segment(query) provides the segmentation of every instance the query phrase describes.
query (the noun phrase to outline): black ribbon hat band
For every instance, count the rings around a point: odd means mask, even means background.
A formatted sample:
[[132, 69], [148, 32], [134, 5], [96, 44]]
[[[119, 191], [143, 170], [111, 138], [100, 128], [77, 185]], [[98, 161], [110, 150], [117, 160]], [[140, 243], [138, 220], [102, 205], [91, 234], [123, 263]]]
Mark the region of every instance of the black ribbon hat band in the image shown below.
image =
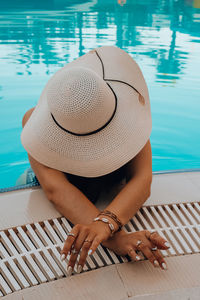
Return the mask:
[[115, 97], [115, 107], [113, 113], [108, 121], [101, 127], [91, 132], [87, 133], [82, 133], [84, 134], [72, 132], [62, 127], [56, 120], [52, 113], [51, 114], [52, 117], [55, 123], [63, 130], [68, 133], [72, 134], [76, 136], [86, 136], [94, 134], [102, 130], [103, 129], [110, 123], [114, 116], [117, 108], [117, 97], [114, 91], [108, 83], [106, 84], [109, 86], [113, 93]]
[[[115, 107], [113, 113], [108, 121], [101, 127], [95, 130], [88, 133], [76, 133], [68, 130], [62, 127], [56, 120], [52, 113], [51, 114], [52, 118], [56, 124], [58, 126], [63, 130], [66, 132], [76, 136], [86, 136], [94, 134], [102, 130], [103, 129], [110, 123], [114, 116], [116, 112], [117, 106], [117, 98], [116, 94], [110, 85], [106, 82], [106, 83], [109, 87], [113, 93], [115, 98]], [[103, 62], [99, 55], [97, 51], [95, 50], [96, 55], [97, 55], [100, 60], [102, 66], [103, 80], [105, 81], [114, 81], [118, 82], [123, 83], [131, 87], [140, 95], [141, 95], [138, 90], [128, 83], [125, 82], [120, 80], [110, 79], [105, 79], [104, 76], [104, 67]]]

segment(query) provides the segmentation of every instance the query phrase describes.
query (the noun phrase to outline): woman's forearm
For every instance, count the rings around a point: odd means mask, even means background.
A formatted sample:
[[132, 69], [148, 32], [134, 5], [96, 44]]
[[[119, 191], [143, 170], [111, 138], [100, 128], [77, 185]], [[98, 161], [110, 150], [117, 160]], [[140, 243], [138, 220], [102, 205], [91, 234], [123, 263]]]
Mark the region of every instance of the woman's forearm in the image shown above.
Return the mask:
[[[54, 188], [52, 193], [48, 195], [49, 200], [55, 205], [56, 209], [70, 221], [73, 225], [80, 224], [90, 224], [100, 211], [77, 187], [70, 183], [67, 179], [62, 176], [57, 184], [57, 189]], [[132, 177], [125, 186], [118, 194], [114, 199], [106, 208], [116, 214], [121, 221], [123, 225], [125, 224], [133, 217], [150, 195], [150, 192], [152, 176], [139, 173]], [[118, 226], [114, 221], [114, 225], [118, 229]], [[111, 218], [107, 217], [112, 222], [113, 224], [113, 220]]]
[[[81, 191], [67, 180], [60, 186], [51, 196], [49, 200], [55, 205], [56, 209], [70, 221], [73, 225], [80, 224], [90, 224], [100, 211]], [[147, 177], [145, 178], [139, 175], [132, 178], [118, 194], [110, 204], [105, 208], [116, 214], [124, 225], [133, 217], [150, 195], [151, 179]], [[117, 224], [115, 222], [114, 226], [117, 228]], [[112, 219], [108, 217], [111, 222]]]
[[58, 211], [63, 215], [72, 223], [75, 225], [79, 223], [80, 224], [90, 224], [95, 217], [97, 216], [100, 211], [98, 209], [80, 190], [68, 181], [66, 180], [64, 185], [60, 186], [54, 193], [53, 192], [50, 199], [53, 203]]
[[[57, 191], [57, 193], [52, 194], [51, 200], [54, 204], [57, 210], [70, 221], [73, 225], [80, 224], [90, 224], [95, 217], [97, 216], [100, 211], [79, 189], [69, 182], [67, 182], [62, 188]], [[108, 239], [108, 240], [101, 243], [104, 246], [112, 249], [113, 238]], [[123, 228], [120, 233], [118, 232], [115, 234], [117, 235], [125, 233]], [[111, 222], [113, 221], [111, 218], [107, 217]], [[117, 228], [117, 224], [113, 225]]]
[[118, 194], [114, 199], [106, 208], [107, 209], [111, 211], [117, 215], [121, 221], [123, 225], [125, 224], [133, 217], [150, 195], [151, 185], [151, 181], [152, 177], [150, 176], [141, 176], [141, 173], [140, 175], [133, 177]]

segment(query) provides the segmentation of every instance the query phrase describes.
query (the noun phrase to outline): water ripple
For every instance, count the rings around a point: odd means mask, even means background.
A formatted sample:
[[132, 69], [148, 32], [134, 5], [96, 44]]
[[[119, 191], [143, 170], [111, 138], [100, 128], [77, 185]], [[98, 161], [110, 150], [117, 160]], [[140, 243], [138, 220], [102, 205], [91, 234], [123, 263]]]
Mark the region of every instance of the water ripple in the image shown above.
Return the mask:
[[164, 170], [194, 168], [200, 168], [200, 140], [199, 136], [200, 128], [200, 30], [200, 9], [195, 6], [197, 2], [179, 0], [175, 1], [159, 0], [145, 1], [127, 0], [125, 5], [121, 6], [115, 0], [68, 1], [50, 1], [44, 0], [28, 2], [23, 0], [17, 1], [0, 1], [0, 130], [0, 139], [3, 144], [0, 148], [0, 171], [1, 187], [6, 187], [14, 185], [17, 177], [29, 166], [26, 152], [20, 143], [21, 120], [24, 113], [31, 107], [35, 106], [42, 90], [51, 75], [61, 67], [92, 49], [104, 45], [115, 45], [125, 50], [137, 61], [143, 72], [149, 88], [151, 103], [153, 126], [151, 141], [153, 153], [153, 171]]

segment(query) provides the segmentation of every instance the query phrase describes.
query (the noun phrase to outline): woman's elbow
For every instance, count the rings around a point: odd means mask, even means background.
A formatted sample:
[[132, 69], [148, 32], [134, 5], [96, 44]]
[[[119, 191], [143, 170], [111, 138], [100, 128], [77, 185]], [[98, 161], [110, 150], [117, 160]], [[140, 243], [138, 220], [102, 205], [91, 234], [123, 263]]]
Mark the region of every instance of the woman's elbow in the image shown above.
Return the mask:
[[49, 201], [53, 203], [55, 202], [55, 195], [54, 191], [50, 190], [47, 191], [46, 189], [45, 194], [46, 196]]
[[62, 191], [57, 188], [52, 188], [45, 191], [45, 193], [47, 198], [51, 203], [57, 207], [60, 207], [58, 206], [62, 205], [64, 198], [63, 200], [64, 193], [63, 195]]
[[49, 188], [47, 192], [46, 190], [46, 195], [48, 200], [56, 206], [61, 204], [59, 203], [62, 203], [63, 199], [63, 193], [57, 188], [51, 188], [50, 190]]
[[147, 177], [146, 181], [147, 179], [146, 183], [147, 181], [146, 185], [147, 189], [146, 187], [147, 194], [147, 198], [149, 198], [151, 194], [151, 190], [152, 178], [152, 174], [151, 174]]

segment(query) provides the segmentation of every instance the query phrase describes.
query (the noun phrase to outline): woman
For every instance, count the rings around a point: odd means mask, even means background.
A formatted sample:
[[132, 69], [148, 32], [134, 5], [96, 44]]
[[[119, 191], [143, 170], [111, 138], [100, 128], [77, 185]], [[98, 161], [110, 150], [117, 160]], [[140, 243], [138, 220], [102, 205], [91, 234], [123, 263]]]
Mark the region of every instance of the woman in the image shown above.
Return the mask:
[[[78, 272], [82, 271], [87, 255], [92, 255], [100, 243], [113, 250], [116, 254], [123, 255], [127, 254], [134, 260], [141, 260], [136, 251], [141, 251], [156, 268], [168, 269], [159, 249], [167, 250], [170, 245], [156, 232], [152, 233], [146, 230], [130, 233], [125, 232], [122, 226], [130, 220], [150, 195], [152, 176], [152, 157], [150, 141], [150, 136], [152, 125], [148, 91], [145, 80], [139, 67], [129, 54], [116, 46], [104, 46], [95, 49], [69, 63], [54, 74], [45, 87], [36, 106], [28, 111], [24, 115], [22, 123], [23, 129], [21, 136], [22, 144], [27, 151], [31, 166], [47, 197], [70, 222], [75, 225], [69, 234], [61, 253], [61, 260], [65, 259], [69, 252], [68, 274], [71, 275], [79, 253]], [[108, 191], [120, 184], [124, 178], [127, 183], [109, 204], [104, 211], [100, 212], [94, 204], [102, 190]]]

